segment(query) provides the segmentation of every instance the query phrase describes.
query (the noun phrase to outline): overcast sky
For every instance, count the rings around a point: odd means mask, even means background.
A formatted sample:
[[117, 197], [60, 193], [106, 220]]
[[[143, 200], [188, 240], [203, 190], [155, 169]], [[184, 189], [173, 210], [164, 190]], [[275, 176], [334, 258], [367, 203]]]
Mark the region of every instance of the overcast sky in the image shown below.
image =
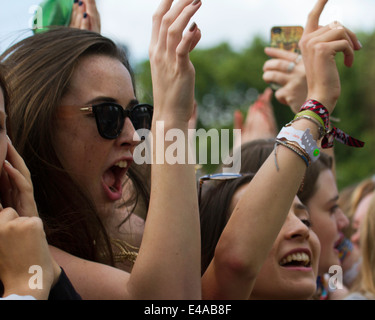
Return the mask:
[[[249, 44], [255, 35], [259, 35], [269, 40], [270, 28], [275, 25], [304, 25], [308, 13], [315, 4], [315, 0], [202, 0], [203, 4], [199, 11], [193, 19], [198, 25], [202, 31], [202, 39], [197, 47], [204, 48], [213, 46], [223, 41], [229, 42], [236, 50]], [[159, 0], [96, 0], [101, 14], [102, 26], [102, 34], [123, 43], [128, 46], [132, 60], [136, 61], [147, 58], [147, 53], [151, 30], [151, 19], [153, 13], [160, 2]], [[375, 0], [330, 0], [321, 19], [321, 24], [327, 24], [334, 20], [338, 20], [355, 31], [370, 31], [375, 30]], [[6, 50], [10, 43], [31, 34], [29, 30], [31, 16], [30, 7], [40, 4], [40, 0], [0, 0], [2, 4], [0, 11], [0, 51]]]

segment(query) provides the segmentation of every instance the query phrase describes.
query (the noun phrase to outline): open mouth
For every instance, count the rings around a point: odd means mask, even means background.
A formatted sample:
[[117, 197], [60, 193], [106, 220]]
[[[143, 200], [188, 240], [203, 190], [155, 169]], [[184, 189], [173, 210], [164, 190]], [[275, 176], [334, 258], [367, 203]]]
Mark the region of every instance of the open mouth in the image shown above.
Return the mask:
[[110, 200], [114, 201], [119, 200], [122, 196], [124, 178], [131, 162], [124, 160], [118, 162], [114, 165], [105, 171], [102, 178], [104, 189], [106, 193]]
[[340, 238], [335, 242], [334, 247], [335, 249], [339, 249], [340, 247], [343, 243], [345, 239], [344, 234], [342, 233], [340, 233]]
[[285, 257], [279, 262], [280, 266], [287, 267], [305, 267], [303, 268], [311, 267], [311, 261], [310, 257], [307, 253], [303, 252], [296, 252], [291, 254], [290, 254]]

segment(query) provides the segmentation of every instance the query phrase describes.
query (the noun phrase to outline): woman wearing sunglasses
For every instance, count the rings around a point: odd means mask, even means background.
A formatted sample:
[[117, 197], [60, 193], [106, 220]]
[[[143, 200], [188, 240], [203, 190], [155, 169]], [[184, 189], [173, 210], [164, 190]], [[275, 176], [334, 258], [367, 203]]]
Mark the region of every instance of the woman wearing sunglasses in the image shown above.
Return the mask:
[[[160, 164], [152, 166], [150, 203], [141, 247], [131, 274], [114, 267], [111, 239], [124, 217], [115, 215], [116, 205], [123, 195], [123, 183], [126, 175], [131, 176], [134, 149], [137, 144], [135, 129], [150, 128], [152, 108], [137, 101], [130, 67], [124, 54], [108, 39], [98, 34], [76, 29], [59, 28], [24, 40], [10, 48], [1, 58], [10, 70], [7, 77], [15, 98], [10, 117], [11, 122], [17, 130], [14, 143], [26, 161], [32, 176], [39, 213], [46, 225], [47, 236], [54, 257], [65, 270], [83, 299], [199, 299], [201, 295], [200, 272], [200, 232], [194, 166]], [[172, 4], [173, 0], [162, 0], [154, 15], [150, 51], [154, 99], [153, 121], [164, 121], [165, 129], [176, 128], [184, 131], [187, 140], [188, 121], [193, 112], [195, 71], [188, 54], [200, 40], [200, 31], [194, 23], [182, 34], [201, 5], [199, 0], [181, 0]], [[177, 180], [181, 187], [175, 188]]]

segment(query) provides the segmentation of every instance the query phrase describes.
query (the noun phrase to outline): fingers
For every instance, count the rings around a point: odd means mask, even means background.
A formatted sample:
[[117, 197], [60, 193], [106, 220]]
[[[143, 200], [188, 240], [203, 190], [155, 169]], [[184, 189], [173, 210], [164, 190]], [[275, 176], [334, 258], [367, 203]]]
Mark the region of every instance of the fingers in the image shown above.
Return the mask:
[[283, 87], [279, 89], [275, 92], [275, 96], [278, 101], [283, 104], [287, 105], [288, 103], [287, 98], [286, 100], [287, 94], [286, 95], [284, 91], [285, 91], [285, 87]]
[[10, 183], [10, 186], [13, 191], [26, 192], [32, 192], [33, 190], [31, 182], [18, 170], [12, 166], [9, 162], [5, 161], [3, 168], [6, 172]]
[[193, 39], [192, 38], [192, 42], [190, 46], [189, 51], [190, 52], [194, 49], [200, 40], [201, 38], [201, 31], [198, 27], [196, 32]]
[[25, 177], [31, 184], [31, 178], [30, 173], [23, 159], [18, 153], [9, 140], [8, 144], [7, 155], [7, 159], [9, 162], [10, 166], [14, 168], [20, 172], [23, 177]]
[[289, 80], [289, 76], [287, 73], [275, 70], [270, 70], [272, 71], [267, 71], [263, 73], [263, 80], [268, 83], [276, 83], [282, 86], [284, 86]]
[[[281, 59], [271, 59], [266, 61], [263, 67], [263, 71], [265, 72], [271, 70], [275, 70], [283, 72], [291, 72], [295, 65], [295, 64], [293, 61]], [[291, 63], [293, 66], [293, 68], [291, 68]]]
[[150, 46], [154, 46], [158, 42], [160, 30], [161, 22], [164, 16], [169, 10], [170, 9], [173, 2], [173, 0], [163, 0], [160, 4], [153, 16], [152, 29], [151, 41]]
[[84, 19], [85, 7], [85, 3], [82, 1], [74, 1], [72, 13], [71, 18], [70, 27], [81, 29], [82, 29], [82, 23]]
[[334, 49], [334, 52], [343, 52], [344, 56], [344, 61], [345, 65], [349, 67], [353, 64], [354, 60], [354, 50], [358, 50], [360, 49], [357, 38], [350, 30], [350, 34], [344, 26], [336, 27], [332, 28], [332, 24], [318, 30], [310, 41], [310, 46], [315, 47], [315, 49], [320, 51], [325, 50], [329, 51]]
[[259, 99], [265, 104], [266, 104], [270, 103], [273, 95], [273, 93], [272, 89], [268, 87], [269, 88], [266, 88], [262, 95], [261, 95]]
[[[175, 54], [177, 46], [180, 44], [183, 32], [192, 17], [201, 5], [201, 0], [181, 0], [174, 5], [169, 11], [165, 11], [168, 7], [170, 1], [167, 0], [162, 2], [160, 10], [154, 15], [153, 29], [152, 39], [151, 44], [156, 45], [157, 43], [157, 50], [163, 50], [167, 49], [170, 54]], [[186, 38], [190, 44], [188, 50], [198, 42], [200, 37], [192, 37], [196, 33], [195, 30], [189, 30], [192, 34], [188, 34]], [[182, 43], [183, 49], [187, 48]], [[164, 12], [164, 16], [160, 15]], [[159, 27], [159, 30], [154, 29]]]
[[344, 54], [344, 63], [347, 67], [351, 67], [353, 65], [354, 59], [354, 52], [352, 46], [345, 40], [338, 40], [340, 41], [331, 42], [331, 48], [337, 52], [343, 52]]
[[316, 4], [310, 13], [309, 13], [305, 29], [305, 33], [310, 33], [318, 29], [319, 27], [319, 22], [320, 16], [328, 0], [318, 0]]
[[190, 27], [187, 33], [186, 32], [176, 50], [177, 56], [184, 59], [188, 54], [195, 46], [199, 41], [201, 36], [201, 35], [200, 31], [195, 23], [193, 23]]
[[70, 23], [70, 27], [77, 28], [79, 27], [77, 25], [76, 27], [78, 12], [78, 0], [75, 0], [73, 4], [71, 18]]
[[0, 211], [0, 226], [2, 226], [6, 223], [16, 219], [16, 218], [20, 218], [19, 217], [17, 213], [14, 209], [10, 208], [6, 208]]
[[100, 15], [96, 5], [96, 1], [94, 0], [86, 0], [86, 10], [87, 16], [84, 15], [84, 26], [87, 25], [87, 29], [95, 32], [100, 33], [101, 29]]
[[[292, 61], [296, 61], [298, 54], [293, 52], [277, 48], [267, 47], [265, 48], [265, 52], [269, 57], [279, 59]], [[270, 62], [272, 60], [271, 58]]]
[[78, 1], [74, 1], [72, 13], [71, 18], [70, 27], [86, 30], [88, 30], [100, 33], [101, 28], [100, 17], [96, 4], [95, 0], [82, 0]]

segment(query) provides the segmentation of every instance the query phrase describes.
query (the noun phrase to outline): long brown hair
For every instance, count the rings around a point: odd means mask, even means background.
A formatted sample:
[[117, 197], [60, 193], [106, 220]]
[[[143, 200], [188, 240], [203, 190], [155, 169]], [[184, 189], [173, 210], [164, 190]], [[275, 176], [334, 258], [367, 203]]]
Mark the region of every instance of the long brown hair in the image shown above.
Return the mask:
[[333, 160], [330, 156], [325, 153], [321, 152], [319, 159], [315, 162], [310, 165], [306, 170], [304, 179], [303, 186], [299, 191], [297, 195], [303, 204], [307, 205], [308, 201], [313, 197], [318, 189], [317, 181], [319, 177], [320, 173], [326, 170], [332, 170]]
[[[8, 109], [10, 101], [9, 99], [8, 88], [6, 84], [5, 80], [3, 76], [5, 72], [3, 71], [5, 70], [3, 65], [1, 63], [0, 65], [0, 93], [1, 91], [3, 96], [4, 102], [4, 109], [6, 114], [8, 114]], [[0, 279], [0, 297], [3, 295], [4, 291], [3, 283], [2, 283]], [[7, 132], [8, 136], [10, 135], [10, 131], [7, 123]]]
[[[19, 42], [7, 50], [0, 58], [8, 68], [6, 80], [14, 98], [9, 116], [13, 127], [17, 128], [13, 138], [13, 142], [18, 151], [24, 159], [32, 175], [35, 193], [35, 199], [38, 206], [39, 213], [45, 224], [48, 242], [57, 247], [79, 257], [90, 260], [113, 264], [113, 259], [109, 238], [91, 198], [64, 169], [56, 153], [53, 141], [55, 130], [56, 110], [62, 98], [69, 88], [70, 81], [77, 65], [82, 57], [94, 54], [100, 54], [115, 58], [122, 62], [133, 77], [132, 71], [124, 51], [118, 48], [114, 42], [100, 34], [84, 30], [62, 27], [56, 27], [47, 32], [34, 35]], [[133, 174], [130, 169], [129, 175]]]
[[233, 180], [229, 180], [218, 182], [213, 185], [209, 182], [201, 186], [204, 188], [199, 206], [200, 211], [201, 233], [201, 245], [202, 249], [201, 270], [202, 274], [205, 272], [211, 261], [214, 256], [215, 249], [221, 235], [231, 215], [230, 208], [232, 199], [236, 191], [242, 186], [249, 183], [252, 180], [253, 176], [260, 168], [272, 152], [274, 148], [275, 139], [268, 139], [266, 140], [256, 140], [246, 143], [241, 146], [241, 167], [240, 172], [245, 175]]
[[[0, 64], [0, 88], [2, 92], [4, 101], [4, 109], [7, 116], [9, 112], [10, 97], [9, 94], [8, 85], [7, 85], [4, 77], [5, 73], [5, 66], [2, 64]], [[12, 137], [10, 125], [8, 118], [7, 117], [6, 124], [7, 134], [11, 139]]]

